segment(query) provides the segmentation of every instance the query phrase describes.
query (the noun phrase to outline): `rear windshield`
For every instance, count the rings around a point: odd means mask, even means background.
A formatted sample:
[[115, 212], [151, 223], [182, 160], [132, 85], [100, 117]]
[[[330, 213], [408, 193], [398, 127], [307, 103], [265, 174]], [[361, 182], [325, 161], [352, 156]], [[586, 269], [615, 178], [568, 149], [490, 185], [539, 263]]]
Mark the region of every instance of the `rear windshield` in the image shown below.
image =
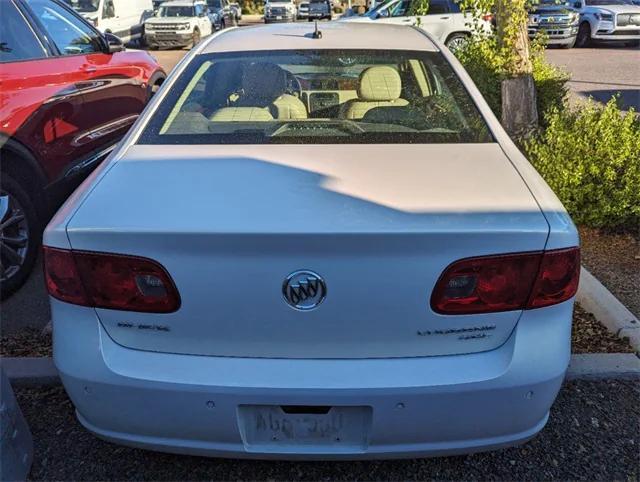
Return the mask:
[[303, 50], [297, 51], [250, 52], [200, 55], [196, 57], [181, 75], [164, 99], [140, 138], [141, 144], [207, 144], [396, 143], [483, 143], [492, 141], [488, 127], [459, 79], [441, 54], [433, 52], [338, 50]]

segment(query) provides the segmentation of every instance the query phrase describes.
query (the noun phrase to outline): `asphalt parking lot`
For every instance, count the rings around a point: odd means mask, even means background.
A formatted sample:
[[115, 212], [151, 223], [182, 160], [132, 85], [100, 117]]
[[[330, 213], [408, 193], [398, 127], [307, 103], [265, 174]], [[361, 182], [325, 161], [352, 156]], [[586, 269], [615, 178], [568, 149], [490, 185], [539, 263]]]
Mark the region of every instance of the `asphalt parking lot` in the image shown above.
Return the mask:
[[617, 45], [602, 45], [594, 48], [565, 50], [559, 49], [547, 49], [547, 57], [553, 64], [563, 67], [571, 73], [572, 77], [569, 85], [573, 99], [582, 99], [591, 97], [600, 102], [607, 102], [613, 95], [620, 94], [620, 101], [625, 109], [633, 107], [640, 112], [640, 49], [625, 47]]
[[21, 389], [16, 393], [27, 418], [35, 440], [35, 456], [30, 478], [35, 480], [390, 480], [638, 480], [640, 473], [640, 386], [634, 381], [610, 381], [590, 382], [567, 382], [553, 407], [549, 423], [539, 436], [522, 446], [493, 452], [457, 457], [386, 461], [336, 462], [289, 462], [212, 459], [164, 454], [118, 446], [99, 440], [85, 430], [75, 419], [72, 405], [60, 387], [45, 390]]

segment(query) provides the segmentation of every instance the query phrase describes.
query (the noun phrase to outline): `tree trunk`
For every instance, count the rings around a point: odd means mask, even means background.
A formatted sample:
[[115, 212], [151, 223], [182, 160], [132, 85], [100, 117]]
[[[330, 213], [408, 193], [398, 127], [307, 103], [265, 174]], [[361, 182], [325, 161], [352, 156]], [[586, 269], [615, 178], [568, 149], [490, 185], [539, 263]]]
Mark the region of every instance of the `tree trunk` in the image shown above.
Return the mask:
[[506, 68], [510, 77], [502, 82], [502, 124], [511, 136], [525, 136], [534, 130], [538, 124], [538, 117], [535, 86], [532, 75], [532, 67], [527, 26], [527, 19], [526, 0], [497, 0], [497, 27], [498, 41], [501, 48], [505, 50], [508, 59]]
[[507, 79], [502, 82], [502, 124], [506, 131], [513, 137], [527, 137], [538, 127], [538, 115], [535, 86], [532, 74], [526, 74], [518, 77]]

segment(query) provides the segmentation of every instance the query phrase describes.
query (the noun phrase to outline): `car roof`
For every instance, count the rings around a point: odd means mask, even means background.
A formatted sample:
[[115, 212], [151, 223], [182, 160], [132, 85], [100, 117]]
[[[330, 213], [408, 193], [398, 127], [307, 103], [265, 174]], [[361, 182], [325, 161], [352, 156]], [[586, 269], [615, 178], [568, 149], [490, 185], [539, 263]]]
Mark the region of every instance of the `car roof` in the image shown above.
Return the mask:
[[318, 28], [322, 34], [322, 38], [313, 39], [314, 23], [288, 23], [236, 28], [225, 30], [207, 40], [200, 53], [205, 54], [223, 52], [231, 52], [273, 50], [334, 49], [353, 49], [438, 51], [437, 45], [420, 30], [403, 25], [375, 24], [336, 21], [318, 24]]

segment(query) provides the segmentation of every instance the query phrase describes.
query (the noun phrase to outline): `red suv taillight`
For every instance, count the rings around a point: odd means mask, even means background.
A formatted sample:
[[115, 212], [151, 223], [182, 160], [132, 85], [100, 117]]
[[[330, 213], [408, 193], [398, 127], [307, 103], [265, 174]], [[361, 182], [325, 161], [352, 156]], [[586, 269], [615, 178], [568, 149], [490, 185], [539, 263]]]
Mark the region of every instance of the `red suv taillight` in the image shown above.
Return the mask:
[[431, 297], [431, 306], [434, 311], [441, 314], [473, 314], [539, 308], [563, 302], [574, 296], [578, 287], [580, 268], [579, 247], [560, 250], [470, 258], [455, 262], [447, 268], [438, 281]]
[[104, 253], [66, 250], [44, 247], [44, 263], [47, 288], [50, 295], [64, 302], [91, 307], [140, 312], [167, 313], [176, 311], [180, 305], [180, 297], [173, 281], [164, 268], [156, 262], [145, 258]]

